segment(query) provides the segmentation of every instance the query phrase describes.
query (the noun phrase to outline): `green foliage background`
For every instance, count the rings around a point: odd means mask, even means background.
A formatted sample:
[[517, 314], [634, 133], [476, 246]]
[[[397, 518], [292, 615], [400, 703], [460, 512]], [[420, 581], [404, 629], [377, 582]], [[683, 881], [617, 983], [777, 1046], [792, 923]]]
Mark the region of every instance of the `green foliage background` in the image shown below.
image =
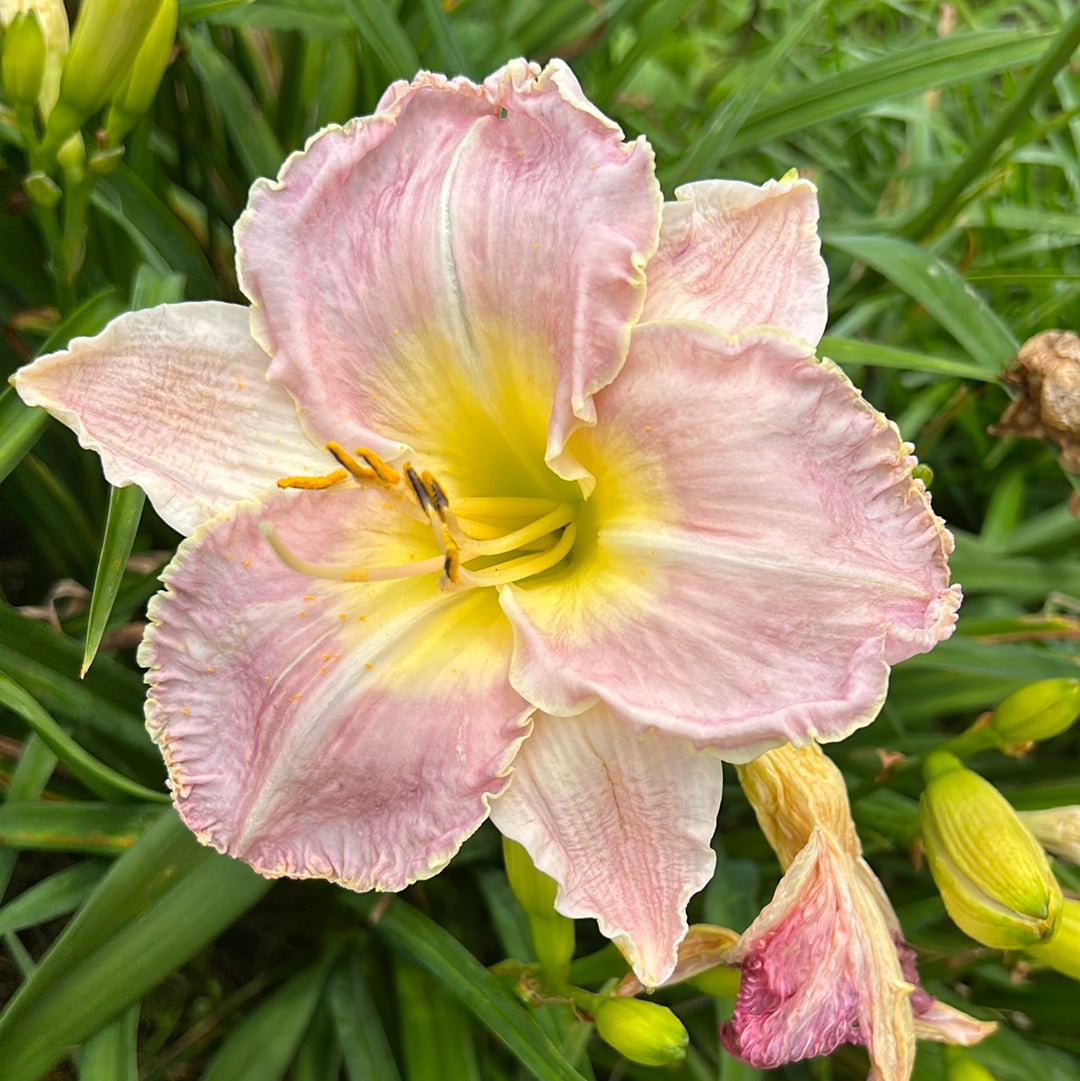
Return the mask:
[[[1065, 509], [1071, 489], [1048, 446], [987, 435], [1008, 401], [998, 375], [1022, 341], [1043, 328], [1080, 328], [1080, 15], [1069, 0], [935, 4], [914, 0], [510, 0], [181, 0], [179, 46], [149, 117], [128, 137], [123, 164], [93, 186], [84, 267], [71, 285], [56, 286], [43, 237], [20, 186], [26, 166], [9, 114], [0, 110], [0, 368], [2, 374], [131, 308], [184, 297], [237, 299], [230, 234], [253, 178], [269, 174], [319, 126], [370, 111], [388, 82], [424, 67], [481, 78], [513, 55], [567, 58], [597, 106], [654, 144], [663, 188], [714, 175], [760, 182], [794, 167], [820, 186], [824, 248], [832, 277], [830, 326], [823, 347], [893, 419], [934, 472], [933, 499], [957, 535], [954, 571], [967, 596], [956, 637], [898, 669], [880, 722], [830, 752], [848, 776], [867, 854], [889, 890], [932, 992], [1002, 1025], [973, 1055], [1000, 1081], [1073, 1081], [1080, 1076], [1080, 989], [1066, 978], [976, 945], [950, 924], [928, 874], [911, 863], [918, 781], [913, 772], [876, 785], [877, 747], [918, 754], [1031, 680], [1076, 674], [1080, 616], [1080, 525]], [[395, 898], [360, 897], [321, 883], [269, 883], [194, 843], [163, 804], [161, 764], [141, 726], [142, 681], [131, 659], [143, 607], [176, 538], [132, 490], [113, 493], [69, 432], [5, 393], [0, 402], [0, 929], [1, 1079], [78, 1078], [82, 1081], [302, 1081], [650, 1078], [748, 1080], [759, 1075], [722, 1054], [714, 1032], [730, 1003], [678, 988], [657, 997], [674, 1006], [693, 1036], [686, 1063], [663, 1071], [624, 1063], [563, 1006], [525, 1010], [486, 965], [532, 955], [523, 920], [508, 891], [494, 830], [481, 830], [444, 874]], [[693, 903], [691, 917], [742, 929], [769, 897], [779, 871], [734, 782], [720, 814], [717, 878]], [[1080, 802], [1076, 730], [1018, 760], [986, 753], [971, 762], [1022, 808]], [[575, 979], [597, 988], [622, 969], [591, 926], [579, 925]], [[777, 1071], [786, 1078], [864, 1078], [866, 1055], [847, 1047], [830, 1058]], [[921, 1047], [915, 1078], [944, 1077], [939, 1047]], [[1080, 891], [1078, 869], [1056, 865], [1065, 888]]]

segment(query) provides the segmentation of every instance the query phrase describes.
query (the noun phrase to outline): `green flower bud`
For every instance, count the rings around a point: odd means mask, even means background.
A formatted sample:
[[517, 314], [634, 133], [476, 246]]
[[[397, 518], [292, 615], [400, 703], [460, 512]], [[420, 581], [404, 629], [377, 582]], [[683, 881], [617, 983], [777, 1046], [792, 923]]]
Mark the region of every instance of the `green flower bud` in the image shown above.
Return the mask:
[[126, 78], [121, 85], [111, 105], [105, 125], [106, 145], [111, 146], [118, 144], [139, 119], [150, 109], [165, 70], [175, 39], [177, 24], [177, 0], [162, 0], [159, 10]]
[[158, 13], [161, 0], [84, 0], [77, 17], [61, 79], [59, 99], [49, 118], [44, 139], [44, 151], [50, 158], [62, 143], [81, 126], [82, 122], [102, 108], [113, 96], [129, 70]]
[[1059, 678], [1033, 683], [1008, 696], [992, 713], [988, 726], [1001, 744], [1017, 744], [1049, 739], [1066, 731], [1080, 716], [1080, 680]]
[[944, 1081], [994, 1081], [993, 1075], [980, 1063], [961, 1047], [950, 1045], [944, 1045], [942, 1050], [945, 1067], [944, 1074]]
[[1064, 903], [1060, 922], [1056, 933], [1050, 939], [1028, 947], [1025, 952], [1030, 958], [1048, 966], [1073, 979], [1080, 980], [1080, 900], [1066, 899]]
[[12, 105], [32, 106], [39, 95], [45, 68], [46, 54], [45, 40], [37, 13], [31, 10], [16, 14], [7, 29], [3, 42], [2, 67], [2, 79], [5, 96]]
[[521, 845], [504, 836], [503, 841], [504, 861], [511, 889], [526, 915], [534, 950], [546, 974], [556, 983], [563, 981], [574, 950], [574, 928], [573, 921], [555, 911], [556, 882], [547, 875], [536, 869], [529, 854]]
[[1040, 846], [1002, 795], [980, 776], [964, 768], [955, 756], [938, 750], [927, 757], [924, 768], [927, 783], [918, 807], [925, 855], [933, 877], [953, 923], [976, 941], [993, 948], [1020, 949], [1049, 938], [1058, 927], [1063, 896]]
[[633, 998], [604, 998], [594, 1010], [594, 1019], [597, 1035], [628, 1060], [648, 1066], [659, 1066], [683, 1060], [688, 1042], [688, 1034], [679, 1020], [667, 1007]]

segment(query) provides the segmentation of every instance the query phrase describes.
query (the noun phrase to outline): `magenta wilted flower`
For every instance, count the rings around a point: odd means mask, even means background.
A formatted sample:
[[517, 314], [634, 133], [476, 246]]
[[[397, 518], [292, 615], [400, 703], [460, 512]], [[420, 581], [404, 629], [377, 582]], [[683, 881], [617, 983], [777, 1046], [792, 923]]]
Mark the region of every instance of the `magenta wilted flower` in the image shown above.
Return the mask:
[[71, 426], [117, 484], [140, 483], [164, 518], [188, 537], [165, 572], [139, 659], [149, 670], [148, 728], [163, 750], [178, 812], [200, 839], [270, 875], [325, 877], [357, 890], [395, 890], [437, 872], [487, 816], [557, 882], [560, 912], [599, 920], [649, 986], [663, 982], [686, 928], [685, 903], [714, 870], [709, 843], [721, 795], [721, 757], [743, 761], [779, 742], [840, 738], [878, 713], [890, 666], [950, 634], [960, 593], [947, 585], [950, 539], [911, 472], [910, 449], [835, 366], [812, 355], [827, 316], [814, 189], [807, 181], [694, 183], [663, 204], [646, 141], [630, 141], [585, 98], [566, 65], [513, 62], [480, 85], [425, 73], [389, 89], [374, 115], [321, 131], [270, 180], [257, 181], [236, 231], [238, 276], [251, 307], [202, 301], [131, 313], [16, 375], [18, 391]]
[[867, 1047], [873, 1081], [909, 1081], [917, 1037], [970, 1046], [994, 1030], [993, 1023], [980, 1022], [936, 1000], [919, 986], [914, 953], [905, 943], [895, 913], [878, 879], [862, 857], [841, 774], [817, 746], [778, 748], [739, 769], [740, 780], [785, 873], [772, 899], [736, 944], [717, 959], [742, 968], [733, 1017], [721, 1027], [721, 1041], [734, 1056], [762, 1069], [829, 1053], [844, 1042]]

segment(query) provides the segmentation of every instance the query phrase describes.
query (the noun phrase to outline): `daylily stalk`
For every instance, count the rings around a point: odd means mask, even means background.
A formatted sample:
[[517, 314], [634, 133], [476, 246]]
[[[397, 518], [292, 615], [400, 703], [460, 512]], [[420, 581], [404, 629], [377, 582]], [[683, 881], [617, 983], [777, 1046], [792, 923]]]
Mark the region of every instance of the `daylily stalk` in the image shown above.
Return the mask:
[[115, 484], [140, 483], [163, 518], [186, 536], [152, 605], [139, 659], [148, 672], [147, 726], [164, 753], [177, 810], [200, 839], [270, 875], [326, 878], [357, 890], [394, 890], [438, 872], [487, 816], [556, 884], [553, 908], [565, 918], [594, 918], [648, 987], [669, 977], [687, 928], [686, 903], [710, 878], [724, 766], [789, 740], [838, 739], [877, 716], [892, 665], [950, 635], [961, 595], [948, 581], [949, 534], [932, 510], [909, 447], [835, 366], [814, 356], [828, 310], [814, 186], [793, 176], [761, 185], [703, 180], [663, 203], [648, 142], [630, 140], [585, 97], [566, 64], [513, 61], [480, 84], [424, 72], [390, 87], [373, 115], [320, 131], [270, 179], [256, 181], [235, 232], [239, 283], [251, 306], [199, 301], [131, 313], [16, 375], [18, 392], [72, 426]]

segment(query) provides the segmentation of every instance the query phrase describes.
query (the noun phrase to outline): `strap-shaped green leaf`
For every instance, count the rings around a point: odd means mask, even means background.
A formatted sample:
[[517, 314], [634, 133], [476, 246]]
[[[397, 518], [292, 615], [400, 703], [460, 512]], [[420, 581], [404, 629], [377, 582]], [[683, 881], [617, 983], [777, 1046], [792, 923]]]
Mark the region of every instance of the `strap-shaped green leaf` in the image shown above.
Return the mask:
[[538, 1081], [583, 1081], [582, 1075], [566, 1060], [535, 1021], [505, 987], [463, 946], [446, 931], [405, 902], [394, 898], [374, 924], [376, 932], [409, 958], [432, 974], [436, 980], [500, 1040]]
[[13, 680], [0, 673], [0, 704], [20, 716], [75, 776], [93, 792], [107, 799], [134, 799], [155, 802], [166, 802], [168, 797], [164, 793], [150, 789], [128, 778], [101, 762], [79, 745], [50, 715], [35, 699]]
[[911, 242], [888, 236], [849, 235], [827, 232], [822, 236], [826, 245], [842, 251], [876, 270], [928, 311], [988, 373], [995, 373], [1016, 353], [1017, 341], [994, 311], [980, 298], [953, 268], [923, 248]]
[[36, 1081], [73, 1045], [84, 1040], [190, 958], [258, 900], [271, 885], [244, 865], [199, 845], [171, 810], [163, 810], [155, 823], [126, 854], [120, 857], [0, 1015], [0, 1063], [4, 1063], [5, 1081]]

